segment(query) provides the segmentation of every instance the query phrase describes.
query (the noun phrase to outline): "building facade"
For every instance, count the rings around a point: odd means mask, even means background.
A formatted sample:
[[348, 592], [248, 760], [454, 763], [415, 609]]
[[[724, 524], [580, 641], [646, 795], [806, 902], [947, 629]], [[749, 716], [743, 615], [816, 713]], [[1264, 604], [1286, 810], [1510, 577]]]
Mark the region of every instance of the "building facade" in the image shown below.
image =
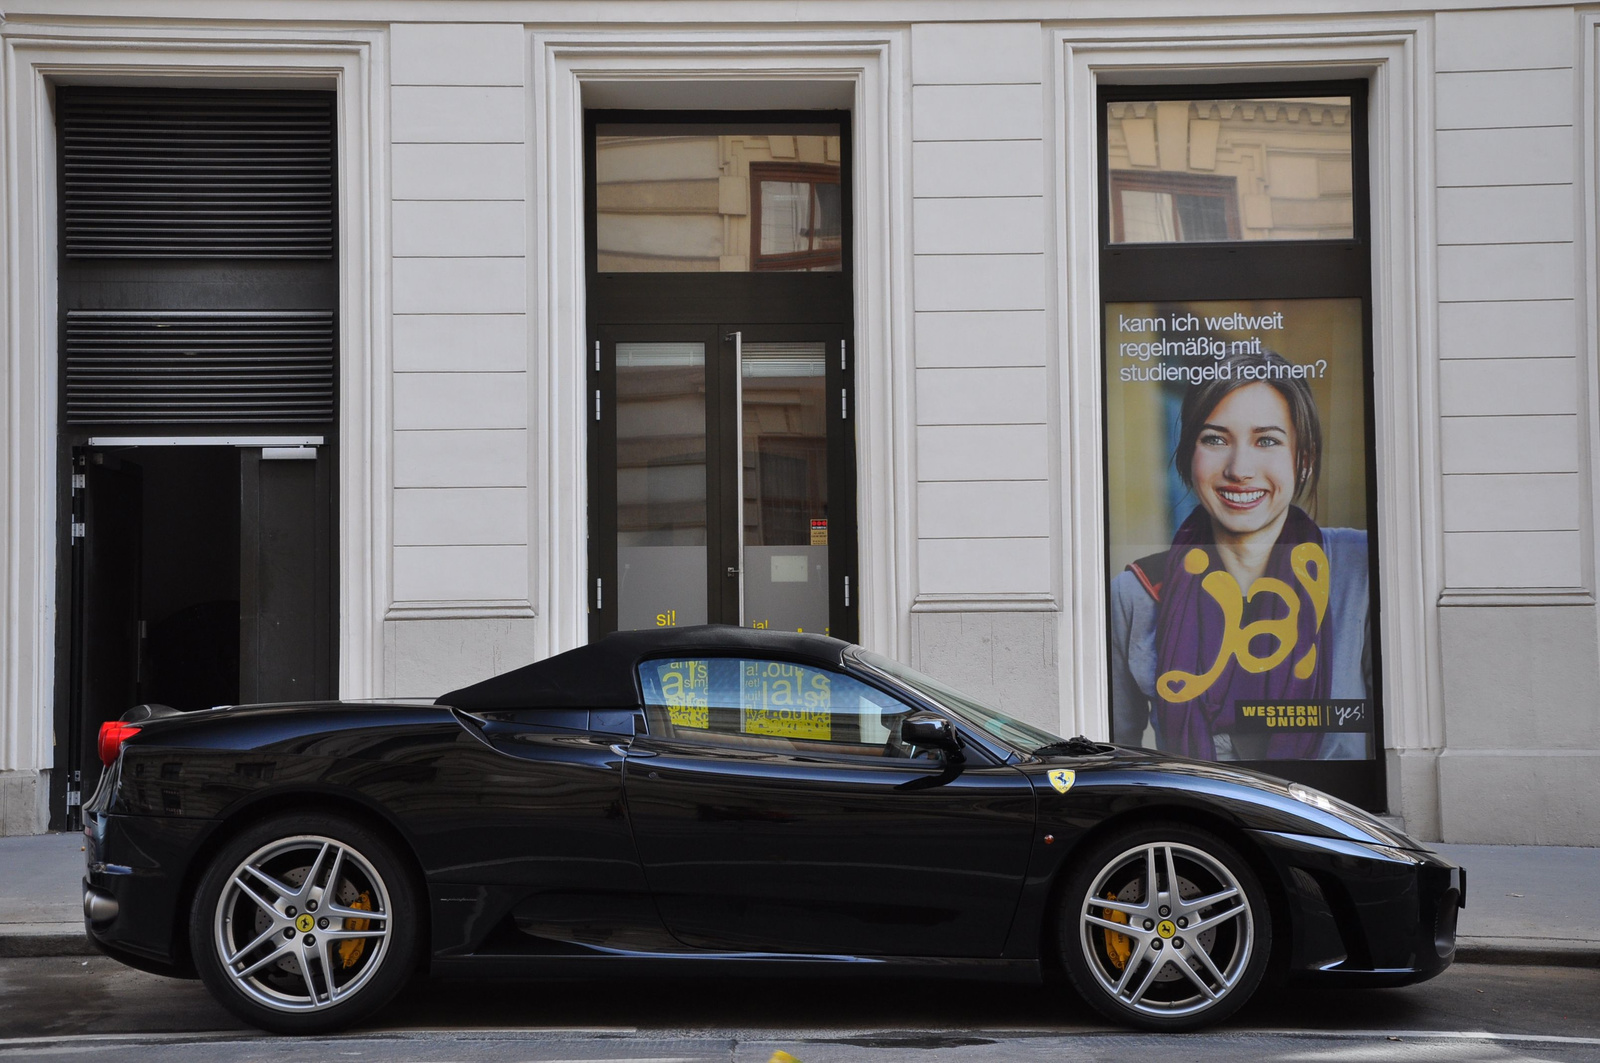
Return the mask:
[[[16, 0], [0, 13], [5, 462], [0, 463], [0, 832], [64, 827], [93, 778], [92, 727], [123, 703], [435, 695], [623, 627], [714, 621], [833, 631], [899, 658], [1043, 727], [1262, 763], [1390, 812], [1424, 839], [1600, 845], [1600, 628], [1596, 618], [1597, 286], [1600, 7], [1417, 3], [1064, 2], [549, 0]], [[1267, 574], [1282, 606], [1256, 605], [1255, 585], [1227, 566], [1240, 613], [1220, 590], [1231, 527], [1279, 497], [1317, 552]], [[1203, 458], [1231, 439], [1229, 394], [1278, 404], [1240, 421], [1252, 453], [1291, 453], [1285, 486], [1229, 463], [1210, 490]], [[1177, 619], [1188, 592], [1210, 594], [1222, 619]], [[1224, 368], [1252, 382], [1204, 399]]]

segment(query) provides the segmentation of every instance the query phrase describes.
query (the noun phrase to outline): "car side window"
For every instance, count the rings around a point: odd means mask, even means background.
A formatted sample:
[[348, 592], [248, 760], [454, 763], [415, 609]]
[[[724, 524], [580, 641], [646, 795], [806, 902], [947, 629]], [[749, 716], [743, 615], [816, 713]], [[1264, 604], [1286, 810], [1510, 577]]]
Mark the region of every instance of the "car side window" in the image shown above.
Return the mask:
[[912, 708], [851, 676], [807, 665], [769, 659], [697, 657], [645, 661], [638, 667], [650, 732], [664, 737], [697, 739], [727, 746], [788, 752], [807, 752], [903, 759], [940, 760], [941, 752], [910, 747], [900, 739], [900, 725]]

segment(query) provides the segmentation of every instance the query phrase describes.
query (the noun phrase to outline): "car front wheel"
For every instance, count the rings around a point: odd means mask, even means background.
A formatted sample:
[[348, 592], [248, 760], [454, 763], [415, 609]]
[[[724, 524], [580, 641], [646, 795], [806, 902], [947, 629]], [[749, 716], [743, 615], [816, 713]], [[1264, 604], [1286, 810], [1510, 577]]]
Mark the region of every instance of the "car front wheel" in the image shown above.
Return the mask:
[[1059, 924], [1060, 957], [1075, 988], [1091, 1005], [1112, 1020], [1148, 1029], [1185, 1031], [1222, 1020], [1245, 1003], [1260, 983], [1271, 949], [1271, 919], [1264, 893], [1250, 866], [1231, 845], [1209, 832], [1181, 824], [1155, 824], [1103, 840], [1081, 856], [1064, 888]]
[[277, 1033], [320, 1033], [341, 1028], [372, 1015], [402, 987], [411, 972], [418, 940], [415, 890], [404, 867], [385, 839], [363, 825], [331, 815], [307, 813], [278, 816], [248, 827], [221, 849], [201, 881], [190, 923], [190, 943], [200, 975], [219, 1002], [249, 1023]]

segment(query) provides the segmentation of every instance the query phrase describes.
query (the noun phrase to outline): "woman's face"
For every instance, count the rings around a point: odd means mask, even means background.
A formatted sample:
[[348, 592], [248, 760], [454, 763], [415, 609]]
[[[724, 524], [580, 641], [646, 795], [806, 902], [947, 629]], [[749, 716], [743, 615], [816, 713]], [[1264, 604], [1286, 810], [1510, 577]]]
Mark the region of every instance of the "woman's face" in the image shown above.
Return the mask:
[[1259, 382], [1245, 385], [1228, 393], [1209, 414], [1198, 437], [1192, 459], [1191, 477], [1198, 499], [1211, 517], [1218, 542], [1266, 540], [1275, 541], [1296, 490], [1296, 445], [1287, 401], [1271, 385]]

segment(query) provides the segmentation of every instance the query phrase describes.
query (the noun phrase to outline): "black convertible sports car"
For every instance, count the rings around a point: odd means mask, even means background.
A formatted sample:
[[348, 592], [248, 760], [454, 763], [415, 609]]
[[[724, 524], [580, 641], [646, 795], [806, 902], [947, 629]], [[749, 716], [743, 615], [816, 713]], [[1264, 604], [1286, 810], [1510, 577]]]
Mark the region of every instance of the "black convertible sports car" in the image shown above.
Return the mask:
[[1188, 1029], [1232, 1014], [1269, 974], [1371, 986], [1427, 980], [1451, 963], [1464, 871], [1364, 812], [1319, 792], [1239, 769], [1046, 734], [861, 647], [817, 636], [706, 627], [621, 633], [425, 703], [394, 702], [237, 706], [184, 714], [143, 705], [101, 732], [106, 771], [86, 813], [85, 915], [90, 938], [111, 957], [160, 974], [199, 976], [222, 1003], [251, 1023], [280, 1032], [328, 1031], [371, 1015], [415, 972], [524, 977], [688, 972], [953, 975], [1033, 980], [1061, 968], [1081, 996], [1112, 1019], [1152, 1029]]

